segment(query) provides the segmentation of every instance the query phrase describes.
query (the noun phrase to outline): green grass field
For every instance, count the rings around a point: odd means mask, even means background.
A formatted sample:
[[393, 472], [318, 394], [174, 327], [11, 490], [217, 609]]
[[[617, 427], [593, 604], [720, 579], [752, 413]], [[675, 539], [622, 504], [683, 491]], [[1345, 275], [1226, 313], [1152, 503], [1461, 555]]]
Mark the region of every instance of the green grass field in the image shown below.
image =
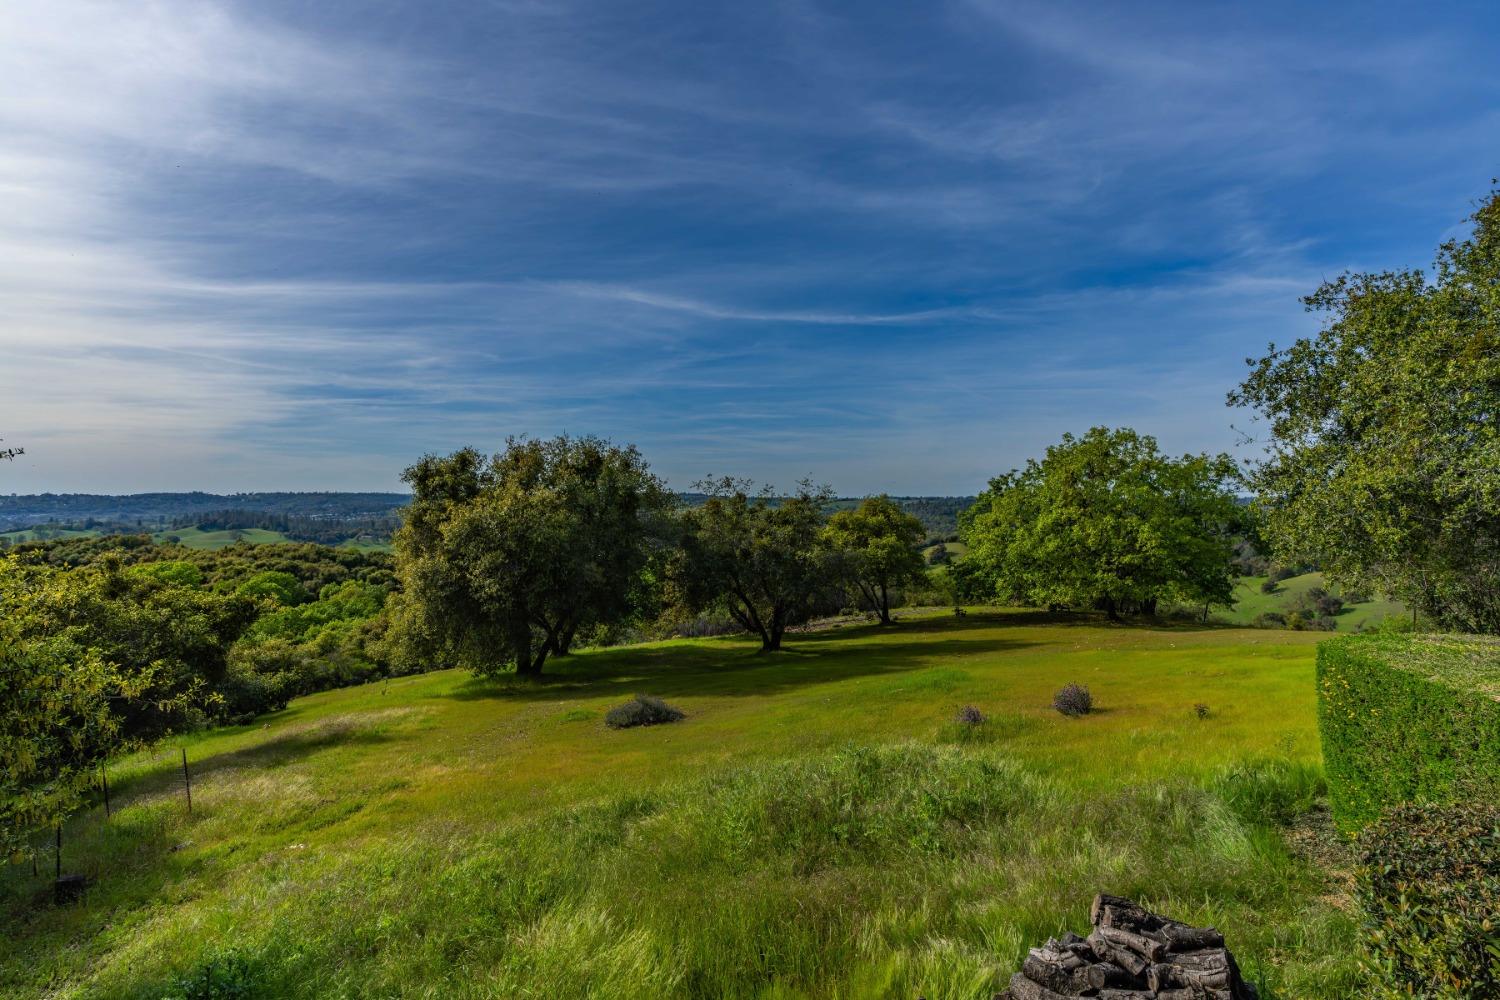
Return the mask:
[[95, 530], [41, 527], [41, 528], [24, 529], [0, 533], [0, 538], [4, 538], [11, 544], [19, 544], [25, 542], [93, 537], [99, 533]]
[[267, 544], [293, 541], [281, 532], [264, 529], [208, 530], [196, 526], [174, 528], [152, 533], [153, 540], [164, 543], [170, 538], [176, 538], [179, 544], [196, 549], [220, 549], [240, 541], [252, 544]]
[[[968, 554], [968, 547], [965, 543], [956, 541], [942, 543], [951, 558], [956, 559], [960, 558]], [[924, 558], [930, 561], [933, 552], [939, 547], [935, 544], [922, 549]]]
[[[1328, 587], [1322, 573], [1314, 572], [1282, 580], [1274, 593], [1266, 594], [1260, 590], [1266, 577], [1241, 577], [1234, 593], [1235, 606], [1231, 609], [1214, 611], [1214, 617], [1229, 624], [1249, 624], [1266, 611], [1287, 614], [1296, 599], [1314, 587]], [[1376, 627], [1388, 616], [1405, 617], [1410, 613], [1405, 606], [1398, 602], [1377, 598], [1367, 602], [1346, 606], [1334, 619], [1338, 632], [1353, 632]], [[1328, 589], [1334, 594], [1340, 594], [1336, 586]]]
[[[65, 868], [98, 876], [85, 905], [61, 910], [36, 902], [48, 884], [17, 864], [5, 871], [0, 988], [7, 997], [207, 997], [183, 984], [216, 978], [248, 982], [250, 997], [990, 997], [1039, 938], [1085, 925], [1088, 901], [1099, 890], [1135, 895], [1179, 918], [1224, 928], [1244, 967], [1276, 997], [1345, 997], [1357, 994], [1349, 946], [1355, 932], [1330, 876], [1291, 848], [1278, 822], [1307, 816], [1322, 787], [1312, 684], [1315, 634], [1222, 628], [1130, 627], [975, 609], [972, 613], [798, 635], [781, 655], [759, 656], [745, 639], [685, 640], [581, 653], [541, 684], [483, 681], [453, 670], [312, 696], [252, 725], [185, 738], [193, 769], [193, 815], [185, 813], [176, 744], [113, 767], [114, 816], [84, 815], [66, 832]], [[610, 731], [602, 714], [637, 691], [662, 696], [688, 713], [684, 722], [647, 729]], [[1090, 686], [1099, 711], [1065, 720], [1048, 706], [1054, 689], [1071, 680]], [[977, 730], [950, 721], [969, 702], [989, 716]]]

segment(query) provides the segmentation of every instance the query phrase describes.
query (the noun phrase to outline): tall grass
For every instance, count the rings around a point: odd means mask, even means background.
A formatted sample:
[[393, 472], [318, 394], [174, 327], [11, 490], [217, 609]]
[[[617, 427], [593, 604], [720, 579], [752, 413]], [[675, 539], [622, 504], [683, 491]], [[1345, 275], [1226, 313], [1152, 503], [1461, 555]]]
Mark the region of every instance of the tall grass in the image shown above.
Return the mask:
[[988, 745], [938, 746], [909, 743], [743, 766], [642, 794], [623, 792], [470, 836], [435, 824], [372, 847], [319, 856], [263, 858], [248, 867], [229, 906], [157, 924], [125, 945], [130, 957], [101, 969], [79, 996], [161, 998], [207, 974], [209, 963], [235, 963], [251, 995], [273, 997], [681, 997], [726, 998], [987, 997], [1001, 988], [1029, 945], [1048, 935], [1085, 926], [1088, 900], [1099, 889], [1131, 895], [1184, 920], [1221, 926], [1245, 964], [1289, 997], [1351, 996], [1355, 975], [1342, 947], [1352, 930], [1338, 910], [1308, 906], [1318, 880], [1257, 818], [1303, 800], [1307, 776], [1295, 768], [1248, 763], [1212, 788], [1168, 781], [1087, 797]]
[[[776, 658], [735, 637], [581, 651], [544, 684], [505, 684], [445, 671], [310, 696], [255, 724], [184, 736], [193, 772], [194, 812], [186, 814], [177, 744], [110, 766], [114, 815], [83, 814], [65, 830], [64, 869], [99, 875], [81, 906], [45, 905], [48, 879], [15, 864], [0, 873], [0, 997], [522, 997], [989, 998], [1031, 944], [1066, 927], [1081, 929], [1094, 891], [1130, 893], [1182, 919], [1221, 925], [1252, 976], [1263, 973], [1281, 997], [1357, 997], [1347, 945], [1354, 932], [1322, 874], [1289, 852], [1277, 824], [1301, 815], [1320, 796], [1311, 639], [1302, 633], [1186, 627], [1132, 628], [976, 609], [874, 628], [796, 635]], [[604, 712], [642, 690], [685, 710], [681, 723], [617, 731], [604, 726]], [[1099, 709], [1083, 719], [1063, 719], [1049, 705], [1059, 684], [1073, 677], [1091, 686]], [[979, 706], [984, 723], [954, 723], [960, 705]], [[1208, 720], [1191, 707], [1212, 702]]]

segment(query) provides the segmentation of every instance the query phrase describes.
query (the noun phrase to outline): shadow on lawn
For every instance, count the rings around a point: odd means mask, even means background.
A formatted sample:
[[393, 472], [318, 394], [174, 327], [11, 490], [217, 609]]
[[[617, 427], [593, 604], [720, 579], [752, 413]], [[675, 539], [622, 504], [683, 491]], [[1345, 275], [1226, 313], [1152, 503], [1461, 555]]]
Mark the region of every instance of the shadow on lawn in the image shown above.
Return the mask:
[[749, 641], [663, 647], [630, 647], [586, 653], [557, 662], [549, 660], [543, 676], [531, 681], [508, 676], [493, 679], [472, 678], [447, 696], [461, 700], [505, 699], [546, 701], [562, 694], [579, 695], [646, 692], [662, 697], [707, 695], [724, 696], [768, 695], [807, 685], [916, 671], [951, 657], [1015, 651], [1040, 644], [990, 635], [901, 641], [902, 629], [888, 631], [889, 642], [847, 644], [831, 641], [874, 632], [875, 628], [846, 629], [837, 633], [789, 636], [782, 652], [761, 655]]
[[[189, 749], [189, 770], [194, 784], [208, 788], [215, 773], [239, 769], [259, 770], [299, 762], [323, 749], [380, 745], [395, 738], [375, 727], [383, 720], [368, 721], [352, 716], [327, 720], [276, 733], [265, 740], [239, 749], [222, 751], [199, 758]], [[111, 780], [111, 792], [117, 808], [124, 808], [138, 799], [181, 788], [182, 782], [180, 750], [174, 746], [161, 752], [160, 759], [147, 770], [127, 777]]]

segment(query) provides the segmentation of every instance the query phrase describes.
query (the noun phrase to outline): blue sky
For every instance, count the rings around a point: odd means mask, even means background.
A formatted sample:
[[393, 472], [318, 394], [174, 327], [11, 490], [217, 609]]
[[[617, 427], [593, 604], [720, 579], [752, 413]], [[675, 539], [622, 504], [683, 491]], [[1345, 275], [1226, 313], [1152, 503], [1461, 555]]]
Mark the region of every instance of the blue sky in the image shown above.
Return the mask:
[[1341, 270], [1425, 265], [1500, 170], [1500, 5], [936, 2], [932, 3], [287, 2], [8, 0], [0, 14], [0, 435], [29, 453], [0, 472], [6, 492], [390, 488], [419, 453], [500, 445], [508, 434], [594, 433], [637, 445], [674, 486], [725, 472], [785, 484], [809, 475], [845, 493], [970, 493], [1072, 429], [1131, 424], [1173, 451], [1232, 448], [1246, 419], [1223, 405], [1249, 354], [1313, 329], [1297, 298]]

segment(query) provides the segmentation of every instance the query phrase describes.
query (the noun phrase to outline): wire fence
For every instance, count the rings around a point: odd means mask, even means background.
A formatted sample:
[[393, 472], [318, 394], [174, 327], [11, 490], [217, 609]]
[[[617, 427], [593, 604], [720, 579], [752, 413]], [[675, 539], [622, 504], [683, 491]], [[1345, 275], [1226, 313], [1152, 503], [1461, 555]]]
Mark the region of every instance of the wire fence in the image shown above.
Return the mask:
[[102, 876], [108, 850], [110, 825], [120, 811], [139, 802], [168, 798], [177, 799], [187, 815], [193, 814], [194, 774], [186, 746], [168, 747], [132, 759], [122, 783], [118, 772], [113, 780], [109, 763], [99, 765], [94, 794], [90, 802], [52, 830], [35, 832], [30, 856], [11, 857], [3, 867], [3, 893], [13, 901], [36, 901], [49, 892], [58, 905], [76, 901]]

